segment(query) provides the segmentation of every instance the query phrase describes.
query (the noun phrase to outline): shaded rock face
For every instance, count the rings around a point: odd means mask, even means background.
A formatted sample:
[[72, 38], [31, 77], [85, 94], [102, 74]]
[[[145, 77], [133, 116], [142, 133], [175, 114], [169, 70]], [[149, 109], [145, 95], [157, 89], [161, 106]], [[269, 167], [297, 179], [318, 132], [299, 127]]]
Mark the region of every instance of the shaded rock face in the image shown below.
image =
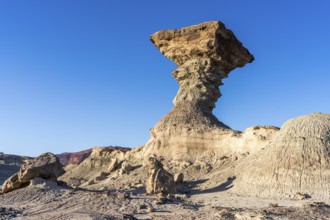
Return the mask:
[[15, 174], [5, 181], [2, 187], [3, 194], [4, 193], [17, 189], [26, 185], [30, 182], [33, 178], [38, 177], [45, 179], [52, 180], [56, 181], [58, 177], [65, 173], [63, 166], [55, 155], [51, 153], [45, 153], [34, 159], [25, 161], [21, 167], [18, 173]]
[[149, 194], [156, 194], [160, 193], [165, 194], [172, 194], [176, 193], [176, 188], [174, 179], [173, 175], [164, 169], [162, 163], [154, 157], [150, 157], [148, 167], [149, 171], [149, 177], [146, 184], [146, 192]]
[[255, 195], [267, 197], [291, 197], [298, 193], [311, 195], [312, 197], [325, 198], [329, 198], [330, 186], [330, 114], [315, 113], [292, 119], [285, 122], [275, 139], [260, 153], [248, 158], [236, 167], [237, 177], [234, 186], [234, 190], [241, 194]]
[[174, 62], [180, 67], [171, 73], [178, 82], [180, 87], [178, 92], [173, 101], [174, 105], [173, 109], [157, 123], [151, 131], [151, 138], [146, 145], [145, 150], [145, 154], [147, 157], [152, 154], [179, 159], [184, 158], [193, 158], [210, 149], [214, 152], [217, 151], [221, 154], [226, 153], [232, 153], [236, 151], [237, 142], [242, 133], [230, 129], [228, 126], [218, 120], [212, 113], [216, 103], [221, 94], [219, 86], [223, 84], [222, 80], [228, 76], [230, 71], [238, 67], [242, 67], [246, 64], [251, 62], [255, 59], [230, 30], [225, 27], [225, 25], [218, 21], [214, 21], [175, 30], [164, 30], [156, 33], [151, 36], [151, 41], [161, 52], [161, 53]]

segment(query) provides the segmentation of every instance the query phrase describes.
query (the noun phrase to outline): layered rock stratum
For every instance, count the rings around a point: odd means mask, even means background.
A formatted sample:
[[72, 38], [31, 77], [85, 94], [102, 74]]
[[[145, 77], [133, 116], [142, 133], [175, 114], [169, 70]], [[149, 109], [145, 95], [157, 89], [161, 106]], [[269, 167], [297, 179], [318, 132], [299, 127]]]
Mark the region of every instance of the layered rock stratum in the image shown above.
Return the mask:
[[[223, 156], [227, 154], [242, 153], [247, 150], [261, 149], [267, 143], [272, 139], [274, 133], [276, 133], [276, 128], [272, 127], [263, 127], [257, 132], [253, 132], [252, 138], [248, 131], [243, 133], [230, 129], [230, 127], [219, 121], [212, 113], [216, 102], [221, 95], [219, 86], [223, 84], [222, 80], [227, 77], [232, 70], [238, 67], [242, 67], [246, 64], [251, 62], [255, 59], [235, 36], [232, 31], [226, 28], [224, 24], [218, 21], [214, 21], [175, 30], [165, 30], [157, 32], [151, 36], [151, 41], [161, 53], [178, 65], [178, 69], [172, 72], [179, 84], [180, 88], [173, 102], [174, 106], [172, 110], [157, 123], [151, 130], [151, 137], [145, 148], [145, 152], [146, 156], [153, 154], [159, 155], [171, 158], [195, 158], [211, 151]], [[249, 136], [249, 141], [243, 140], [245, 136]], [[241, 144], [245, 142], [244, 146]]]
[[267, 197], [291, 197], [296, 193], [306, 194], [315, 198], [329, 198], [330, 186], [330, 114], [314, 113], [315, 114], [306, 115], [289, 120], [285, 122], [277, 136], [272, 143], [265, 147], [265, 150], [244, 160], [237, 168], [237, 180], [235, 184], [235, 190], [240, 194], [256, 195]]

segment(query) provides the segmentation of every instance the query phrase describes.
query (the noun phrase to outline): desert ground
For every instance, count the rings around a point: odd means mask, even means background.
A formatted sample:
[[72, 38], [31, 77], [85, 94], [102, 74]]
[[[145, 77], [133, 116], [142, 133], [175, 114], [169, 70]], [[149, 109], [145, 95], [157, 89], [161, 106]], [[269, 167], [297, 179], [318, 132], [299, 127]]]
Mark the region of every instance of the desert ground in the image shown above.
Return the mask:
[[[236, 179], [229, 170], [247, 158], [224, 158], [221, 164], [209, 163], [205, 161], [199, 161], [192, 163], [185, 161], [173, 161], [161, 160], [167, 170], [173, 173], [183, 172], [184, 181], [176, 186], [177, 192], [161, 198], [157, 195], [148, 195], [145, 188], [148, 175], [147, 166], [140, 163], [142, 158], [134, 158], [130, 155], [132, 168], [128, 173], [122, 173], [121, 168], [106, 174], [105, 178], [96, 178], [101, 172], [106, 172], [112, 159], [122, 153], [107, 150], [106, 148], [95, 148], [93, 152], [99, 152], [91, 156], [78, 165], [68, 165], [66, 173], [61, 177], [56, 185], [31, 185], [0, 195], [1, 219], [131, 219], [326, 219], [330, 218], [330, 212], [329, 199], [316, 199], [306, 196], [301, 197], [293, 195], [289, 198], [268, 198], [248, 196], [241, 196], [232, 191]], [[6, 171], [7, 176], [17, 171], [17, 165], [4, 165], [7, 160], [3, 157], [1, 171]], [[80, 186], [75, 186], [78, 179]]]

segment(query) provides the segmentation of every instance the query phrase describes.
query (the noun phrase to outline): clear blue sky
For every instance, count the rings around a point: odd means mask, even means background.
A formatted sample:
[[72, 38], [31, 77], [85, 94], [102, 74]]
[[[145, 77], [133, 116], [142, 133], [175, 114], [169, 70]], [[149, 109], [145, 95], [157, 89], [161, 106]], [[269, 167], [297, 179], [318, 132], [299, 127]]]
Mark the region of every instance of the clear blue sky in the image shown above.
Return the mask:
[[149, 36], [158, 30], [178, 28], [212, 20], [220, 20], [230, 28], [256, 58], [253, 63], [232, 72], [221, 88], [223, 95], [218, 102], [214, 114], [222, 121], [238, 131], [253, 125], [272, 125], [279, 126], [288, 119], [313, 112], [330, 112], [330, 1], [278, 0], [274, 1], [254, 0], [249, 1], [215, 0], [192, 1], [184, 0], [151, 1], [103, 0], [94, 1], [76, 0], [28, 0], [0, 0], [0, 150], [9, 153], [35, 156], [46, 151], [58, 153], [65, 151], [76, 151], [96, 146], [113, 145], [131, 147], [145, 144], [149, 137], [149, 129], [172, 108], [172, 101], [178, 89], [177, 83], [170, 73], [177, 67], [160, 54], [149, 41]]

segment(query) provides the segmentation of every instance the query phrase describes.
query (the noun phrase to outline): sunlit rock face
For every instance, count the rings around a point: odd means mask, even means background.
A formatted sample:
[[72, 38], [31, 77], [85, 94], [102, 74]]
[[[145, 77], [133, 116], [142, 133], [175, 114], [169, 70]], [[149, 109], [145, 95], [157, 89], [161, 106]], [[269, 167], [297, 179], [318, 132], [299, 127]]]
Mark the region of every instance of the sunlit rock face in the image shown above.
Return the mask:
[[159, 121], [151, 131], [152, 137], [146, 145], [145, 150], [147, 155], [154, 154], [179, 158], [191, 155], [199, 155], [209, 149], [229, 152], [228, 143], [240, 136], [240, 132], [231, 130], [228, 126], [219, 121], [212, 113], [216, 103], [221, 94], [219, 87], [222, 83], [222, 79], [227, 78], [230, 71], [238, 67], [242, 67], [246, 64], [251, 62], [255, 59], [230, 30], [225, 27], [226, 26], [217, 20], [175, 30], [165, 30], [157, 32], [151, 36], [151, 41], [161, 52], [165, 56], [170, 59], [180, 67], [172, 72], [172, 74], [178, 82], [180, 87], [178, 92], [173, 101], [174, 105], [173, 109], [164, 117]]
[[215, 65], [224, 68], [226, 73], [238, 67], [242, 67], [247, 63], [252, 62], [254, 58], [249, 52], [235, 36], [232, 31], [226, 28], [224, 24], [218, 21], [214, 21], [210, 22], [207, 22], [175, 30], [165, 30], [154, 33], [151, 37], [151, 40], [154, 44], [162, 53], [164, 55], [179, 66], [183, 66], [187, 61], [197, 59], [205, 58], [213, 60]]
[[274, 139], [271, 144], [267, 145], [263, 151], [248, 158], [236, 166], [236, 174], [237, 178], [234, 185], [234, 191], [241, 195], [245, 194], [250, 196], [255, 195], [268, 198], [273, 197], [291, 198], [298, 192], [309, 195], [313, 198], [329, 198], [330, 186], [330, 114], [318, 113], [313, 113], [288, 120], [283, 125], [280, 131]]
[[247, 49], [243, 47], [242, 43], [238, 41], [234, 34], [224, 26], [221, 22], [216, 21], [214, 22], [208, 22], [176, 30], [164, 30], [156, 33], [151, 36], [151, 40], [154, 44], [166, 57], [170, 59], [180, 67], [171, 73], [179, 83], [180, 88], [174, 100], [174, 105], [176, 106], [189, 103], [194, 106], [199, 106], [211, 111], [215, 107], [215, 103], [221, 95], [219, 88], [222, 83], [222, 79], [227, 77], [230, 71], [237, 67], [241, 67], [254, 59]]

